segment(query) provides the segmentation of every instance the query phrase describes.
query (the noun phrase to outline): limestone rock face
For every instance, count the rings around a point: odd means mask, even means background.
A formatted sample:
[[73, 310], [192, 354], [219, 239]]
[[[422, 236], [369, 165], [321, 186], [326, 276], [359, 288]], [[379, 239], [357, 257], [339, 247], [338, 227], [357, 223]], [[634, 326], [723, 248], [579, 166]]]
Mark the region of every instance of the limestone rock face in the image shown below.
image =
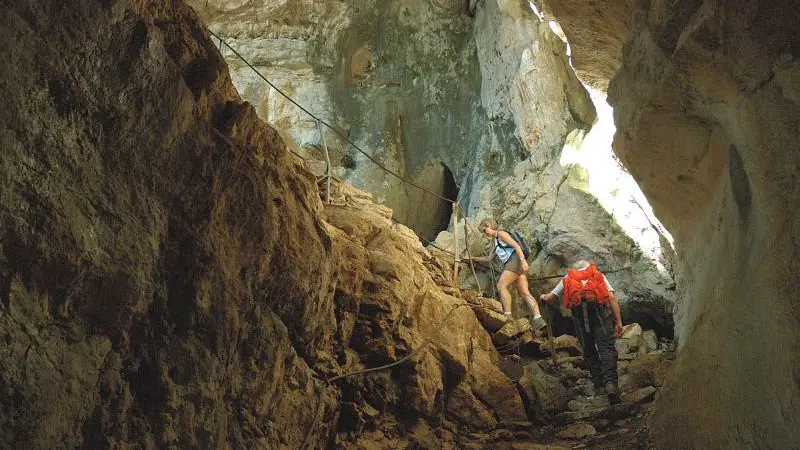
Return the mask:
[[800, 82], [800, 36], [795, 29], [800, 17], [795, 2], [641, 2], [635, 2], [621, 68], [608, 89], [617, 127], [615, 151], [638, 180], [659, 217], [675, 237], [679, 260], [677, 279], [682, 299], [676, 306], [677, 337], [680, 345], [678, 358], [659, 398], [652, 422], [657, 440], [666, 448], [719, 448], [742, 447], [789, 448], [800, 442], [798, 371], [800, 367], [800, 326], [795, 319], [800, 312], [790, 293], [800, 288], [797, 260], [797, 238], [800, 234], [800, 222], [794, 206], [800, 199], [797, 173], [800, 166], [800, 112], [797, 87]]
[[608, 0], [600, 2], [588, 2], [580, 0], [548, 0], [543, 5], [547, 18], [557, 20], [571, 45], [572, 62], [581, 79], [595, 88], [606, 91], [609, 82], [619, 69], [622, 61], [622, 48], [628, 35], [628, 22], [633, 0]]
[[[480, 102], [480, 71], [474, 43], [471, 38], [472, 19], [464, 2], [421, 0], [406, 2], [359, 0], [354, 2], [292, 1], [277, 3], [195, 0], [190, 2], [211, 26], [281, 90], [333, 126], [386, 167], [425, 188], [449, 198], [456, 198], [456, 179], [459, 185], [474, 168], [470, 160], [488, 132]], [[326, 127], [325, 138], [337, 176], [375, 194], [376, 200], [392, 208], [397, 218], [432, 240], [436, 231], [446, 227], [450, 215], [449, 205], [381, 170]], [[255, 104], [263, 119], [286, 131], [311, 156], [321, 158], [322, 142], [316, 122], [269, 86], [229, 50], [222, 49], [231, 64], [234, 81], [245, 99]]]
[[[348, 377], [342, 381], [343, 400], [357, 405], [358, 410], [376, 409], [385, 411], [400, 410], [436, 424], [446, 419], [468, 429], [479, 430], [493, 429], [499, 421], [525, 421], [526, 417], [520, 396], [513, 384], [497, 367], [498, 356], [491, 339], [466, 301], [446, 294], [435, 283], [438, 267], [416, 237], [405, 226], [393, 223], [383, 212], [384, 207], [349, 200], [364, 194], [348, 187], [343, 202], [324, 207], [323, 215], [329, 224], [335, 248], [340, 247], [340, 261], [347, 261], [346, 274], [336, 286], [334, 296], [337, 300], [338, 338], [352, 347], [358, 357], [335, 371], [346, 373], [395, 361], [412, 352], [418, 353], [411, 360], [392, 371]], [[397, 424], [389, 413], [377, 419], [377, 428], [388, 433], [397, 433]], [[366, 441], [357, 433], [348, 437], [358, 445]]]
[[[222, 35], [278, 87], [334, 125], [390, 169], [435, 192], [455, 197], [456, 191], [444, 192], [450, 172], [459, 198], [474, 214], [477, 208], [487, 209], [486, 215], [514, 208], [538, 180], [531, 172], [553, 164], [568, 136], [577, 129], [588, 129], [595, 120], [595, 110], [587, 94], [568, 65], [563, 42], [523, 4], [493, 0], [466, 8], [462, 2], [433, 2], [420, 0], [413, 4], [371, 0], [345, 4], [324, 2], [285, 3], [280, 6], [221, 1], [191, 1], [213, 29]], [[434, 208], [440, 201], [383, 172], [328, 131], [325, 137], [339, 176], [376, 195], [376, 199], [392, 208], [397, 218], [432, 240], [431, 231], [449, 220]], [[264, 119], [288, 131], [301, 147], [312, 148], [311, 154], [318, 156], [321, 143], [316, 124], [277, 93], [232, 54], [223, 48], [232, 66], [234, 81], [245, 99], [254, 103]], [[500, 178], [516, 189], [507, 196], [488, 192]], [[290, 11], [309, 8], [310, 14], [301, 21]], [[524, 214], [518, 211], [508, 215], [519, 220]]]

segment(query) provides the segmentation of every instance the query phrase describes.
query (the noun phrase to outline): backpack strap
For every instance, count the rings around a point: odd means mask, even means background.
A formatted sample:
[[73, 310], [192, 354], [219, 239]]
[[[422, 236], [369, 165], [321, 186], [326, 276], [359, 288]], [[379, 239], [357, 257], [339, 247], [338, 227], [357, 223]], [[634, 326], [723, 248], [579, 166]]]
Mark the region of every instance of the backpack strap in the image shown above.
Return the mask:
[[[512, 249], [513, 251], [513, 246], [509, 245], [504, 245], [501, 241], [498, 234], [498, 236], [495, 236], [495, 243], [496, 241], [495, 247], [499, 247], [497, 246], [507, 249]], [[513, 234], [512, 237], [513, 239]]]

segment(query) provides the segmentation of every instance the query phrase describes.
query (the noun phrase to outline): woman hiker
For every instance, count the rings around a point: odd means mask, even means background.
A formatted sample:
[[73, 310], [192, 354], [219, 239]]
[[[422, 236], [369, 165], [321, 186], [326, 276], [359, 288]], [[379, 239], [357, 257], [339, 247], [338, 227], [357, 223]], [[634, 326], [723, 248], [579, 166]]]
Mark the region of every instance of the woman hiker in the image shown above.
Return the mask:
[[[479, 224], [479, 231], [492, 240], [495, 254], [503, 265], [502, 273], [496, 285], [499, 291], [505, 318], [512, 318], [511, 307], [512, 300], [509, 287], [512, 283], [516, 283], [518, 295], [524, 297], [533, 315], [531, 323], [533, 330], [539, 330], [545, 327], [546, 323], [540, 313], [539, 307], [533, 295], [530, 293], [526, 274], [529, 266], [521, 246], [510, 233], [501, 229], [495, 220], [485, 219]], [[473, 258], [473, 260], [487, 263], [491, 261], [493, 255]]]

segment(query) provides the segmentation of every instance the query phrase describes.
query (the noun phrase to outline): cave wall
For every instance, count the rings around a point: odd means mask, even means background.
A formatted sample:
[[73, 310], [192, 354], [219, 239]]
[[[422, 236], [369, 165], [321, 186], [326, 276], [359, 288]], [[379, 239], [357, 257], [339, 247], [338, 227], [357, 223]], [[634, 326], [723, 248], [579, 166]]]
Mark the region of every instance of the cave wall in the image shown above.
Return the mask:
[[800, 225], [794, 206], [800, 199], [798, 180], [800, 159], [799, 130], [800, 38], [795, 27], [800, 16], [796, 2], [682, 2], [674, 5], [639, 0], [632, 11], [630, 40], [626, 44], [620, 73], [612, 80], [609, 92], [618, 128], [614, 149], [637, 178], [660, 218], [675, 236], [680, 266], [678, 281], [683, 297], [675, 307], [680, 353], [652, 420], [654, 434], [664, 448], [796, 448], [800, 443], [798, 416], [800, 401], [799, 305], [791, 300], [798, 287], [798, 240]]
[[[657, 444], [662, 448], [796, 448], [800, 439], [797, 416], [798, 394], [798, 309], [790, 293], [797, 289], [798, 219], [791, 205], [797, 204], [799, 47], [797, 2], [737, 1], [680, 1], [586, 2], [582, 10], [569, 0], [550, 0], [545, 9], [561, 23], [576, 55], [574, 62], [579, 73], [603, 79], [611, 68], [619, 68], [608, 85], [609, 101], [615, 109], [616, 134], [614, 150], [639, 183], [658, 216], [674, 236], [678, 255], [676, 277], [679, 293], [675, 311], [676, 334], [681, 350], [651, 420]], [[608, 48], [608, 36], [625, 35], [623, 47]], [[597, 49], [599, 59], [577, 58], [577, 54]]]
[[557, 20], [571, 46], [571, 57], [575, 70], [584, 82], [602, 91], [607, 91], [609, 81], [619, 69], [622, 59], [622, 47], [628, 35], [628, 21], [633, 0], [553, 0], [551, 1], [537, 1], [547, 20]]
[[[225, 63], [188, 7], [176, 2], [85, 1], [65, 3], [53, 1], [1, 2], [0, 7], [3, 63], [0, 67], [0, 85], [6, 105], [0, 111], [0, 180], [0, 295], [3, 300], [0, 355], [0, 446], [7, 448], [198, 447], [273, 448], [276, 443], [297, 449], [311, 425], [316, 404], [333, 405], [333, 394], [320, 393], [307, 362], [332, 345], [335, 323], [330, 288], [334, 271], [331, 242], [318, 215], [321, 206], [310, 173], [296, 169], [276, 132], [259, 121], [253, 108], [242, 104], [230, 80]], [[326, 421], [315, 432], [325, 434], [330, 429]]]
[[798, 287], [798, 241], [800, 222], [794, 207], [800, 199], [798, 186], [800, 103], [800, 38], [795, 27], [800, 17], [796, 2], [637, 1], [630, 16], [630, 36], [624, 48], [621, 68], [608, 89], [618, 130], [613, 147], [637, 179], [661, 220], [675, 237], [679, 263], [677, 279], [681, 295], [676, 307], [676, 331], [681, 349], [651, 421], [657, 442], [664, 448], [795, 448], [799, 445], [800, 365], [800, 309], [793, 299]]

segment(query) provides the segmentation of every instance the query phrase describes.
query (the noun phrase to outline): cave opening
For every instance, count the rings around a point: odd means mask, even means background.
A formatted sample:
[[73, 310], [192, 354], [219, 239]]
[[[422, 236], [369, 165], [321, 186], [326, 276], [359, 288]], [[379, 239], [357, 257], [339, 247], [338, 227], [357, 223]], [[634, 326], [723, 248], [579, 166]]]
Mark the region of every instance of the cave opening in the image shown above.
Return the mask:
[[671, 313], [665, 309], [665, 305], [659, 305], [658, 303], [644, 299], [629, 299], [624, 306], [622, 313], [623, 323], [639, 323], [643, 330], [653, 330], [658, 338], [674, 339], [674, 319]]
[[[438, 204], [434, 210], [434, 216], [431, 222], [432, 226], [427, 230], [419, 230], [425, 239], [433, 241], [440, 232], [448, 229], [452, 214], [453, 204], [448, 201], [437, 199]], [[446, 164], [441, 163], [442, 170], [441, 187], [441, 196], [448, 199], [456, 200], [458, 197], [459, 190], [452, 172]]]

